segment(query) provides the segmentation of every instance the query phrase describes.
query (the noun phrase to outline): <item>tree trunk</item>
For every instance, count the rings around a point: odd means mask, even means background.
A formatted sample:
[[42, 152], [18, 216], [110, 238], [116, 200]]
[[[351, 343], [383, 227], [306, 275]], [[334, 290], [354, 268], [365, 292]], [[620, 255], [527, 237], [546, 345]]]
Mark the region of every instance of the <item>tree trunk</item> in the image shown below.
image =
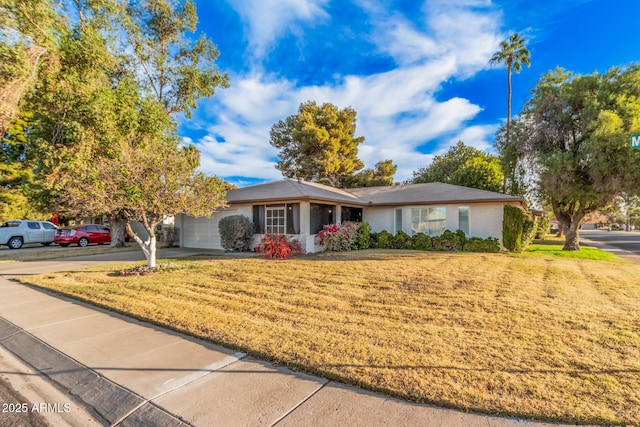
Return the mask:
[[111, 247], [123, 247], [126, 245], [125, 238], [125, 234], [126, 222], [120, 219], [109, 217], [108, 220], [111, 233]]
[[580, 221], [575, 221], [569, 226], [565, 227], [565, 242], [563, 250], [568, 251], [580, 251], [579, 240], [579, 227]]
[[149, 238], [144, 242], [138, 235], [134, 233], [128, 221], [126, 224], [126, 228], [131, 237], [138, 243], [142, 250], [147, 260], [147, 266], [150, 268], [155, 268], [157, 264], [156, 263], [156, 253], [157, 251], [156, 246], [157, 240], [154, 231], [155, 226], [149, 227], [145, 226], [145, 228], [149, 234]]
[[[506, 137], [506, 144], [509, 148], [510, 140], [510, 132], [511, 110], [511, 94], [512, 90], [511, 85], [511, 64], [507, 64], [507, 78], [508, 82], [507, 111]], [[503, 180], [503, 194], [506, 194], [507, 190], [507, 177], [504, 173]]]

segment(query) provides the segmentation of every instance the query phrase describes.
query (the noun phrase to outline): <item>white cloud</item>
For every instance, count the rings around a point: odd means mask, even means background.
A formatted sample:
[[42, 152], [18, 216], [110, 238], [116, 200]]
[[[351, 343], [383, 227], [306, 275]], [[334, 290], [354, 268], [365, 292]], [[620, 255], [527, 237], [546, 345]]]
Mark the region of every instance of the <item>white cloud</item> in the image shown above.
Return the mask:
[[[488, 1], [471, 0], [452, 2], [431, 0], [425, 3], [423, 21], [417, 25], [400, 15], [385, 16], [379, 4], [362, 0], [358, 3], [369, 12], [375, 23], [372, 38], [382, 54], [391, 56], [398, 65], [392, 70], [364, 76], [350, 75], [337, 82], [313, 86], [300, 86], [294, 81], [256, 71], [231, 76], [232, 86], [201, 105], [194, 120], [210, 134], [196, 142], [203, 155], [202, 167], [205, 172], [227, 177], [232, 176], [261, 178], [267, 180], [278, 179], [282, 175], [274, 167], [277, 152], [269, 143], [269, 130], [273, 124], [296, 112], [300, 103], [309, 100], [334, 103], [341, 108], [351, 106], [358, 112], [357, 135], [364, 135], [367, 141], [360, 147], [359, 156], [370, 168], [379, 160], [392, 159], [398, 166], [397, 181], [410, 178], [413, 171], [430, 163], [434, 155], [420, 152], [426, 146], [432, 147], [436, 154], [446, 151], [459, 140], [482, 150], [489, 150], [491, 138], [498, 125], [467, 126], [482, 109], [466, 99], [456, 97], [446, 100], [435, 99], [442, 84], [451, 79], [465, 77], [488, 67], [488, 59], [495, 50], [501, 37], [499, 30], [500, 15], [492, 10]], [[276, 8], [271, 1], [269, 10], [290, 7], [290, 11], [276, 13], [275, 22], [257, 23], [261, 20], [268, 21], [275, 12], [265, 11], [261, 1], [239, 1], [237, 8], [251, 24], [250, 36], [264, 48], [284, 31], [280, 26], [292, 21], [326, 17], [323, 8], [327, 1], [273, 0], [284, 7]]]
[[230, 0], [229, 4], [238, 12], [245, 22], [250, 48], [259, 59], [270, 50], [277, 38], [289, 32], [296, 33], [300, 31], [300, 22], [310, 24], [330, 18], [324, 9], [330, 0]]

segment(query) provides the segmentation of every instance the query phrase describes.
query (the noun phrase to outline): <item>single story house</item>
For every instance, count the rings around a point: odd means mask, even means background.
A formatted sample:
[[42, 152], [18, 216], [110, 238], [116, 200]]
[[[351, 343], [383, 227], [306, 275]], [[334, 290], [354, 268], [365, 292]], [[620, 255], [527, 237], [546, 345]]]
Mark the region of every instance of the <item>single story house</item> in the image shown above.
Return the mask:
[[192, 217], [181, 215], [175, 219], [175, 225], [180, 231], [180, 247], [222, 249], [218, 227], [219, 220], [226, 216], [239, 214], [248, 217], [254, 224], [253, 248], [258, 245], [261, 235], [268, 233], [278, 233], [290, 235], [299, 241], [305, 252], [317, 252], [323, 250], [316, 235], [325, 225], [347, 221], [365, 221], [369, 223], [373, 232], [387, 231], [393, 234], [400, 230], [410, 235], [422, 232], [431, 236], [439, 235], [446, 230], [463, 230], [468, 237], [492, 237], [501, 239], [504, 205], [524, 207], [524, 201], [518, 197], [442, 183], [430, 183], [347, 189], [341, 189], [291, 178], [228, 191], [226, 198], [229, 206], [213, 213], [212, 217]]
[[218, 224], [221, 218], [231, 215], [243, 215], [253, 221], [255, 234], [252, 244], [254, 248], [265, 233], [277, 233], [290, 235], [299, 241], [305, 252], [317, 252], [323, 250], [316, 235], [324, 225], [349, 221], [368, 221], [373, 232], [387, 231], [393, 234], [401, 230], [410, 235], [422, 232], [431, 236], [438, 236], [445, 230], [463, 230], [468, 237], [494, 237], [501, 240], [504, 205], [524, 207], [524, 201], [518, 197], [443, 183], [412, 184], [378, 187], [340, 189], [312, 182], [290, 179], [278, 181], [232, 190], [227, 193], [228, 207], [215, 212], [211, 218], [203, 217], [197, 218], [181, 215], [175, 219], [175, 225], [180, 231], [180, 246], [192, 248], [222, 249]]

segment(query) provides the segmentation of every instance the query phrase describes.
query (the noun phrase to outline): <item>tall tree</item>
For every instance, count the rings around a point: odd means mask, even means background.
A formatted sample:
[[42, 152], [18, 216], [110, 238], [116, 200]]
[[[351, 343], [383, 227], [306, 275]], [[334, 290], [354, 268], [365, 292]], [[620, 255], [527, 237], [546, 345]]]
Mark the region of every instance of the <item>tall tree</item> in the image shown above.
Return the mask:
[[[60, 61], [57, 68], [44, 75], [30, 103], [36, 113], [35, 124], [28, 134], [38, 149], [41, 195], [61, 212], [81, 216], [107, 214], [112, 228], [112, 241], [122, 236], [132, 220], [141, 221], [149, 236], [145, 241], [133, 235], [147, 257], [149, 266], [155, 266], [156, 226], [164, 216], [181, 214], [208, 215], [223, 202], [226, 185], [216, 178], [210, 178], [196, 172], [200, 154], [192, 147], [181, 148], [176, 133], [175, 121], [171, 115], [180, 112], [188, 116], [200, 97], [212, 95], [215, 87], [226, 85], [226, 77], [218, 72], [213, 62], [217, 54], [211, 43], [202, 38], [192, 43], [188, 31], [195, 29], [197, 17], [192, 2], [154, 1], [128, 2], [128, 9], [114, 0], [76, 1], [77, 26], [59, 40]], [[123, 38], [133, 42], [132, 48], [113, 48], [112, 41]], [[150, 47], [153, 42], [159, 44], [155, 50]]]
[[64, 28], [61, 17], [56, 11], [56, 5], [53, 0], [3, 0], [0, 4], [0, 141], [5, 137], [10, 123], [17, 113], [19, 105], [25, 93], [29, 91], [37, 80], [38, 70], [42, 60], [48, 54], [55, 53], [55, 43], [58, 36]]
[[[508, 39], [500, 43], [500, 50], [493, 55], [490, 60], [490, 64], [504, 64], [507, 69], [507, 120], [505, 142], [505, 147], [510, 147], [511, 142], [510, 137], [511, 109], [512, 88], [511, 77], [513, 72], [519, 73], [523, 64], [530, 66], [530, 51], [525, 47], [526, 42], [521, 35], [513, 32]], [[504, 171], [503, 187], [502, 190], [504, 194], [507, 190], [507, 180], [508, 172]], [[507, 152], [510, 149], [506, 148]]]
[[544, 75], [533, 90], [532, 95], [521, 115], [522, 123], [528, 127], [528, 138], [520, 142], [521, 149], [526, 151], [532, 167], [538, 178], [539, 191], [551, 204], [553, 211], [563, 228], [565, 239], [564, 250], [579, 250], [579, 227], [585, 215], [608, 206], [619, 194], [637, 195], [640, 191], [640, 175], [637, 165], [640, 160], [640, 154], [632, 150], [629, 143], [629, 135], [640, 132], [640, 122], [637, 118], [637, 113], [640, 109], [640, 66], [633, 65], [625, 68], [614, 68], [605, 74], [574, 75], [559, 68]]
[[220, 72], [215, 63], [219, 56], [219, 52], [211, 39], [202, 33], [196, 40], [190, 35], [196, 31], [198, 19], [195, 3], [191, 0], [128, 0], [125, 14], [121, 17], [132, 54], [131, 58], [140, 74], [142, 83], [148, 94], [152, 94], [162, 105], [169, 114], [181, 113], [190, 119], [192, 109], [196, 108], [198, 99], [214, 96], [217, 87], [228, 88], [228, 75]]
[[[215, 63], [219, 56], [219, 52], [212, 40], [202, 34], [195, 38], [191, 36], [197, 29], [198, 17], [195, 3], [191, 0], [119, 0], [119, 4], [124, 4], [124, 9], [114, 9], [123, 28], [126, 42], [119, 50], [129, 53], [128, 59], [146, 95], [156, 99], [169, 115], [182, 114], [189, 119], [200, 98], [214, 96], [216, 88], [228, 88], [228, 75], [220, 72]], [[119, 214], [109, 218], [114, 234], [112, 245], [124, 245], [124, 228], [126, 219]]]
[[443, 155], [436, 155], [430, 165], [413, 173], [412, 183], [440, 182], [480, 189], [490, 191], [500, 191], [503, 178], [499, 159], [495, 156], [484, 153], [459, 141], [455, 146], [451, 147], [449, 151]]
[[313, 100], [301, 104], [297, 115], [292, 115], [274, 125], [271, 130], [270, 145], [280, 149], [279, 160], [276, 166], [287, 178], [299, 178], [344, 188], [347, 179], [365, 166], [358, 158], [358, 145], [364, 142], [364, 137], [356, 137], [356, 111], [349, 107], [341, 109], [329, 102], [318, 106]]
[[368, 168], [360, 171], [349, 177], [345, 181], [345, 186], [349, 188], [383, 186], [389, 186], [394, 184], [394, 176], [397, 171], [397, 165], [393, 164], [393, 160], [386, 160], [376, 163], [374, 169]]

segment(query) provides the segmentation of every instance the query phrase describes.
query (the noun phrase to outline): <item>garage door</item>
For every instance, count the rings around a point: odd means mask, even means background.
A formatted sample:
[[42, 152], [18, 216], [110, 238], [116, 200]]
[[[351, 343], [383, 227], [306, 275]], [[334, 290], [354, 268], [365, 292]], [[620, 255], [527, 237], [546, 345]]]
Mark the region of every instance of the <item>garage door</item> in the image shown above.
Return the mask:
[[226, 210], [223, 212], [215, 212], [211, 218], [201, 217], [196, 218], [192, 217], [185, 217], [183, 224], [184, 247], [214, 249], [222, 249], [220, 241], [220, 236], [218, 228], [218, 222], [223, 217], [236, 214], [236, 210]]

